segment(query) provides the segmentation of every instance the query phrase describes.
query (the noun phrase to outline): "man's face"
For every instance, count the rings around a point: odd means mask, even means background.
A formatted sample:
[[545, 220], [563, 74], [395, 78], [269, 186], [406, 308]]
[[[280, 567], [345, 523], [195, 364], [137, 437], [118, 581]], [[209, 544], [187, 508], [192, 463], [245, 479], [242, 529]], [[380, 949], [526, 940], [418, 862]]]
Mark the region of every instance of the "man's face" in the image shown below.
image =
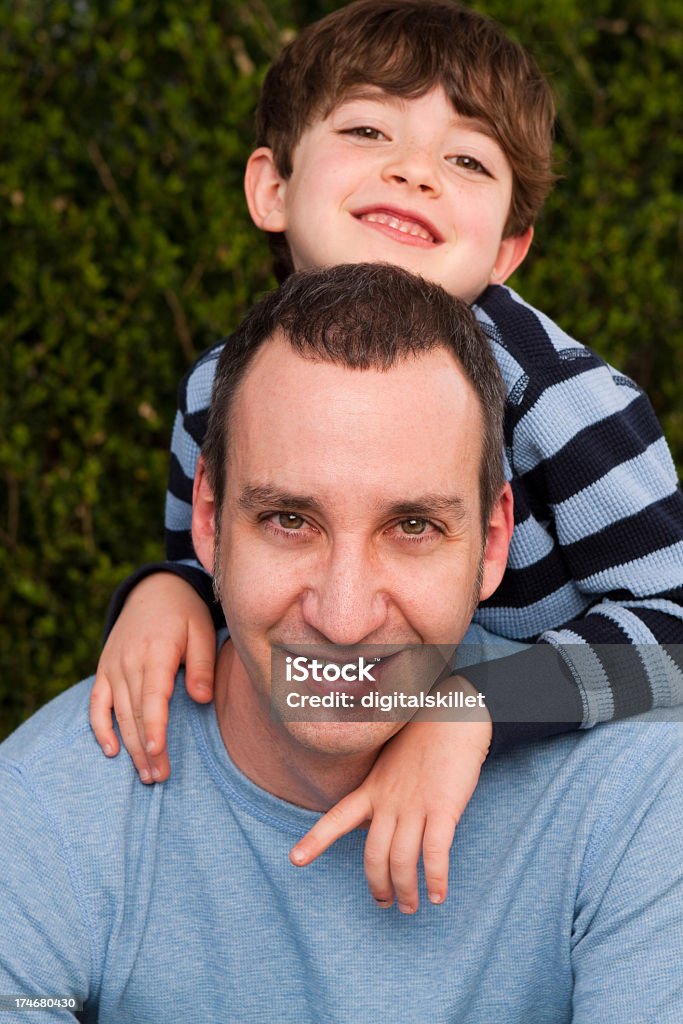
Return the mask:
[[[400, 645], [457, 643], [465, 631], [478, 596], [476, 582], [483, 555], [479, 497], [481, 415], [477, 399], [451, 355], [443, 348], [404, 362], [387, 372], [354, 370], [302, 358], [278, 338], [262, 346], [247, 373], [232, 407], [226, 486], [217, 563], [220, 594], [236, 652], [244, 670], [242, 702], [251, 702], [253, 714], [269, 715], [271, 650], [299, 645]], [[283, 725], [294, 742], [325, 752], [358, 752], [379, 747], [399, 727], [395, 722], [289, 723]], [[483, 596], [494, 589], [503, 571], [505, 554], [483, 559]], [[210, 565], [212, 550], [196, 540], [201, 558]]]
[[[263, 211], [255, 201], [250, 178], [257, 164], [250, 163], [247, 173], [247, 194], [256, 224], [272, 231], [285, 231], [296, 270], [345, 263], [381, 261], [400, 266], [444, 287], [448, 292], [471, 303], [489, 283], [503, 282], [523, 259], [531, 239], [531, 230], [524, 236], [502, 240], [512, 196], [512, 171], [504, 153], [482, 124], [456, 114], [442, 87], [416, 99], [397, 98], [375, 89], [353, 93], [326, 118], [315, 122], [305, 131], [293, 153], [293, 175], [268, 191]], [[271, 219], [267, 224], [261, 215], [266, 208]]]

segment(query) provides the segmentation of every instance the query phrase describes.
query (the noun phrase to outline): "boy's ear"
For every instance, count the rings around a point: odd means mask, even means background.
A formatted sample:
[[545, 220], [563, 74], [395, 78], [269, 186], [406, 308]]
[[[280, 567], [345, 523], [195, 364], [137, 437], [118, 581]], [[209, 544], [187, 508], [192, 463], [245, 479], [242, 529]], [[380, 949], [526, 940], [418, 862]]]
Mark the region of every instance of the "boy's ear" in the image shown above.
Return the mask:
[[497, 588], [501, 581], [505, 571], [507, 563], [509, 546], [514, 526], [513, 501], [512, 490], [509, 483], [505, 483], [500, 497], [493, 510], [490, 518], [483, 563], [482, 584], [479, 596], [480, 601], [490, 596]]
[[195, 474], [192, 504], [192, 539], [195, 551], [201, 563], [209, 573], [213, 573], [215, 545], [215, 503], [212, 489], [209, 483], [203, 459], [200, 455]]
[[287, 226], [287, 219], [284, 201], [286, 182], [279, 174], [276, 168], [272, 150], [266, 147], [260, 147], [251, 154], [247, 163], [244, 182], [245, 194], [250, 214], [256, 226], [262, 230], [272, 232], [283, 232]]
[[489, 280], [489, 284], [503, 284], [524, 260], [532, 243], [534, 232], [533, 225], [521, 235], [507, 237], [502, 240], [494, 267]]

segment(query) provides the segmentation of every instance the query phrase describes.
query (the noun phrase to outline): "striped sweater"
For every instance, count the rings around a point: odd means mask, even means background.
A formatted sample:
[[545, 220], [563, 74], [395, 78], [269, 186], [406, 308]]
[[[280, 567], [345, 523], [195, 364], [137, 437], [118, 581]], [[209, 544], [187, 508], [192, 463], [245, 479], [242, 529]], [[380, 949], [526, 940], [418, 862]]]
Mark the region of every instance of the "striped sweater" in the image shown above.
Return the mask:
[[[683, 703], [683, 497], [663, 434], [645, 392], [504, 286], [491, 286], [473, 309], [493, 348], [506, 385], [505, 461], [515, 500], [515, 526], [506, 573], [497, 592], [476, 610], [475, 621], [492, 633], [531, 643], [529, 650], [463, 672], [485, 695], [494, 723], [495, 743], [500, 745]], [[121, 588], [110, 609], [110, 619], [138, 579], [162, 567], [186, 578], [208, 602], [218, 622], [221, 611], [214, 606], [209, 577], [197, 563], [190, 538], [192, 482], [205, 430], [215, 368], [223, 343], [217, 344], [200, 358], [179, 386], [179, 407], [174, 425], [166, 513], [167, 564], [144, 567]]]

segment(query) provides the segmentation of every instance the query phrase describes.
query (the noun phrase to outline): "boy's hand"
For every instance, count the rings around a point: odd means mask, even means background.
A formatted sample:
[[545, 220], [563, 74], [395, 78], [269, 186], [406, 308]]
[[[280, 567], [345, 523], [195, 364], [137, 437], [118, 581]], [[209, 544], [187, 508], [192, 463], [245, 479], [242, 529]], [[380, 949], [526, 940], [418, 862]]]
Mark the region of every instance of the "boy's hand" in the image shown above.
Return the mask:
[[145, 578], [131, 592], [107, 640], [99, 662], [90, 705], [90, 715], [93, 731], [105, 754], [112, 757], [119, 752], [120, 745], [112, 724], [113, 706], [123, 741], [143, 782], [163, 781], [169, 777], [170, 767], [166, 746], [168, 708], [178, 667], [185, 660], [187, 690], [197, 702], [209, 702], [213, 696], [216, 636], [209, 609], [188, 583], [173, 574], [161, 572]]
[[[476, 787], [492, 739], [492, 725], [486, 712], [479, 708], [471, 717], [486, 717], [487, 721], [421, 721], [416, 717], [387, 743], [364, 782], [328, 811], [291, 851], [290, 858], [297, 867], [309, 864], [341, 836], [362, 825], [371, 824], [365, 846], [365, 870], [371, 894], [380, 906], [389, 907], [395, 895], [402, 913], [414, 913], [418, 908], [417, 864], [422, 851], [427, 890], [431, 903], [442, 903], [447, 896], [449, 855], [455, 829]], [[473, 695], [477, 692], [464, 680], [457, 678], [442, 684], [443, 689], [461, 689]]]

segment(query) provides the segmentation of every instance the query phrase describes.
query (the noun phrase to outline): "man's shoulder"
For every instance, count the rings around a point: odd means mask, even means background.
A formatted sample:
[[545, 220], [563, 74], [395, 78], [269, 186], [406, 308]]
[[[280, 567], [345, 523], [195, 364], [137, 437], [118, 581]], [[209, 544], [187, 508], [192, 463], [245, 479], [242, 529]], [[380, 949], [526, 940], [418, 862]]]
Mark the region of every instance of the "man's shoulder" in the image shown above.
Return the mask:
[[[125, 803], [130, 793], [149, 788], [138, 783], [137, 773], [124, 746], [116, 758], [107, 758], [97, 743], [89, 721], [90, 697], [95, 677], [90, 677], [68, 689], [37, 711], [0, 745], [0, 771], [6, 780], [8, 775], [13, 777], [18, 785], [48, 801], [54, 800], [78, 808], [83, 800], [83, 807], [90, 802], [92, 811], [103, 793], [115, 801], [117, 792]], [[190, 703], [177, 697], [183, 696], [184, 686], [176, 686], [173, 699], [174, 708], [169, 729], [169, 740], [180, 733], [185, 719], [181, 705]]]
[[665, 788], [679, 793], [683, 800], [683, 721], [674, 719], [678, 709], [666, 709], [662, 712], [651, 712], [635, 718], [601, 724], [589, 729], [572, 732], [543, 741], [525, 744], [507, 751], [491, 763], [499, 762], [495, 775], [518, 782], [520, 770], [526, 775], [527, 787], [553, 794], [566, 793], [571, 804], [591, 806], [596, 813], [611, 816], [615, 803], [625, 806], [651, 802]]
[[61, 752], [67, 752], [72, 756], [77, 750], [80, 756], [99, 751], [89, 723], [89, 703], [94, 677], [90, 677], [68, 689], [38, 710], [0, 745], [0, 765], [13, 768], [17, 772], [25, 772], [49, 763], [59, 758]]

